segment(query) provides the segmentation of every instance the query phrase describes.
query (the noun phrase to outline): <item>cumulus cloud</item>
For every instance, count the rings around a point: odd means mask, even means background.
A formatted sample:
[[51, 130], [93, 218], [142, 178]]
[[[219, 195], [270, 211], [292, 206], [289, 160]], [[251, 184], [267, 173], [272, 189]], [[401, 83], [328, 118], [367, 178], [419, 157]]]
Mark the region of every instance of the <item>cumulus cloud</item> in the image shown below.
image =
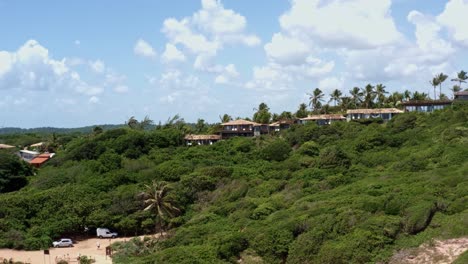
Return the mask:
[[303, 64], [310, 53], [310, 49], [305, 43], [300, 40], [286, 36], [281, 33], [277, 33], [273, 35], [271, 42], [266, 44], [264, 48], [267, 56], [273, 61], [282, 64]]
[[402, 36], [396, 28], [394, 21], [390, 14], [391, 0], [356, 0], [352, 1], [346, 0], [332, 0], [328, 1], [312, 0], [293, 0], [291, 9], [280, 17], [280, 24], [282, 29], [295, 37], [302, 38], [312, 39], [319, 42], [323, 45], [357, 49], [364, 48], [369, 48], [393, 44], [401, 40]]
[[239, 74], [234, 64], [229, 64], [223, 68], [221, 72], [215, 79], [215, 83], [220, 84], [232, 84], [233, 80], [239, 77]]
[[437, 21], [442, 25], [448, 29], [452, 38], [459, 43], [465, 46], [468, 46], [468, 34], [467, 19], [466, 17], [468, 13], [468, 1], [464, 0], [451, 0], [447, 2], [447, 3], [443, 12], [437, 17]]
[[100, 101], [98, 97], [94, 96], [93, 96], [89, 99], [89, 103], [94, 104], [100, 103], [98, 102]]
[[95, 60], [97, 61], [90, 61], [89, 64], [91, 68], [94, 72], [99, 73], [99, 74], [104, 73], [104, 72], [106, 68], [104, 63], [100, 60]]
[[152, 46], [149, 43], [142, 39], [138, 39], [134, 47], [134, 53], [139, 56], [144, 57], [150, 58], [154, 58], [156, 57], [156, 53]]
[[66, 58], [60, 60], [56, 60], [50, 57], [49, 51], [35, 40], [29, 40], [17, 50], [12, 52], [6, 51], [0, 51], [0, 89], [40, 90], [44, 91], [49, 90], [73, 90], [79, 93], [86, 94], [99, 94], [102, 90], [88, 84], [80, 78], [79, 74], [68, 66]]
[[184, 54], [174, 45], [170, 43], [167, 43], [165, 49], [164, 53], [162, 54], [161, 59], [163, 62], [164, 63], [183, 62], [187, 59], [186, 58]]

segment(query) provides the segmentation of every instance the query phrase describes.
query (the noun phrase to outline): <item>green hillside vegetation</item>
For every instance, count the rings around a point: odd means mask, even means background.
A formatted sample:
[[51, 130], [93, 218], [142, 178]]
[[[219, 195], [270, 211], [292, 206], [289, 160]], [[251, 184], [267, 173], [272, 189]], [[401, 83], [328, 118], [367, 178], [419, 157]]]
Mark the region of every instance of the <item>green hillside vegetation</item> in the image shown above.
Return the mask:
[[[454, 238], [468, 235], [468, 107], [463, 104], [431, 114], [405, 113], [385, 124], [374, 122], [345, 122], [319, 127], [314, 124], [296, 125], [278, 136], [264, 136], [257, 138], [232, 138], [209, 146], [183, 147], [184, 126], [180, 122], [147, 130], [120, 128], [74, 138], [60, 149], [54, 158], [34, 176], [27, 176], [28, 184], [21, 190], [0, 194], [0, 248], [31, 249], [49, 248], [52, 240], [65, 236], [83, 236], [85, 228], [108, 227], [126, 236], [168, 231], [164, 238], [137, 240], [114, 245], [114, 263], [237, 263], [240, 257], [246, 263], [365, 263], [387, 260], [397, 249], [417, 246], [434, 238]], [[163, 199], [169, 211], [145, 210], [152, 182], [168, 187]]]

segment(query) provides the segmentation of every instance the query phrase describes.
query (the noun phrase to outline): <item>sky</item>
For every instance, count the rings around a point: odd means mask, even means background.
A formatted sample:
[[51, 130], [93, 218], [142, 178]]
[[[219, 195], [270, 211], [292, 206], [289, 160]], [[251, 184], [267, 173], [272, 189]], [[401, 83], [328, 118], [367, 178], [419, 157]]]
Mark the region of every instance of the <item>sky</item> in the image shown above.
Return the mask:
[[443, 93], [450, 95], [451, 80], [461, 70], [468, 71], [468, 0], [276, 0], [227, 0], [115, 1], [111, 0], [53, 1], [0, 0], [0, 127], [76, 127], [99, 124], [121, 124], [133, 116], [140, 120], [148, 116], [157, 123], [178, 114], [188, 122], [194, 122], [199, 118], [212, 122], [219, 122], [219, 116], [226, 113], [234, 117], [251, 117], [259, 104], [264, 101], [273, 112], [296, 111], [299, 104], [308, 102], [308, 94], [318, 87], [327, 95], [339, 88], [346, 95], [352, 87], [383, 83], [389, 92], [409, 90], [430, 93], [432, 88], [429, 82], [436, 73], [444, 72], [450, 76], [443, 86]]

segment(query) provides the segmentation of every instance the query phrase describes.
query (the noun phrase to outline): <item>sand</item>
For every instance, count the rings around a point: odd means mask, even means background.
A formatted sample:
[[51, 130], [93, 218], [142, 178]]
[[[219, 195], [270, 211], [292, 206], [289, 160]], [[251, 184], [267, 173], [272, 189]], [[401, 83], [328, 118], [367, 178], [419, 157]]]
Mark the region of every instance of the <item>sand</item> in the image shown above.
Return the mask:
[[[50, 255], [44, 255], [44, 251], [25, 251], [6, 249], [0, 249], [0, 263], [4, 259], [8, 259], [12, 258], [13, 260], [33, 264], [54, 264], [61, 259], [65, 259], [70, 263], [78, 263], [77, 258], [78, 254], [89, 257], [95, 260], [97, 264], [111, 264], [112, 262], [110, 258], [106, 256], [106, 252], [105, 247], [110, 245], [111, 242], [122, 241], [128, 241], [133, 237], [126, 237], [128, 238], [105, 239], [93, 238], [80, 241], [74, 241], [74, 247], [66, 248], [50, 248], [49, 251]], [[97, 248], [97, 242], [100, 242], [100, 249]]]

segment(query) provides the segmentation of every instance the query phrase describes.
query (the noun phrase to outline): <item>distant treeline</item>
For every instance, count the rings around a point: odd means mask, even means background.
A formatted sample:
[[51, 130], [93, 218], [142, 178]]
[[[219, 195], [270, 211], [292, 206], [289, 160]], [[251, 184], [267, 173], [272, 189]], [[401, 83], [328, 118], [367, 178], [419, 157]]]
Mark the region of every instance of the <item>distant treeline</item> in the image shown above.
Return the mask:
[[74, 128], [67, 128], [45, 127], [31, 128], [27, 129], [23, 128], [11, 127], [0, 128], [0, 135], [13, 134], [27, 134], [31, 133], [48, 134], [54, 133], [63, 134], [82, 133], [84, 134], [91, 133], [96, 126], [100, 127], [104, 130], [119, 128], [125, 126], [124, 124], [107, 124], [103, 125], [89, 126]]

